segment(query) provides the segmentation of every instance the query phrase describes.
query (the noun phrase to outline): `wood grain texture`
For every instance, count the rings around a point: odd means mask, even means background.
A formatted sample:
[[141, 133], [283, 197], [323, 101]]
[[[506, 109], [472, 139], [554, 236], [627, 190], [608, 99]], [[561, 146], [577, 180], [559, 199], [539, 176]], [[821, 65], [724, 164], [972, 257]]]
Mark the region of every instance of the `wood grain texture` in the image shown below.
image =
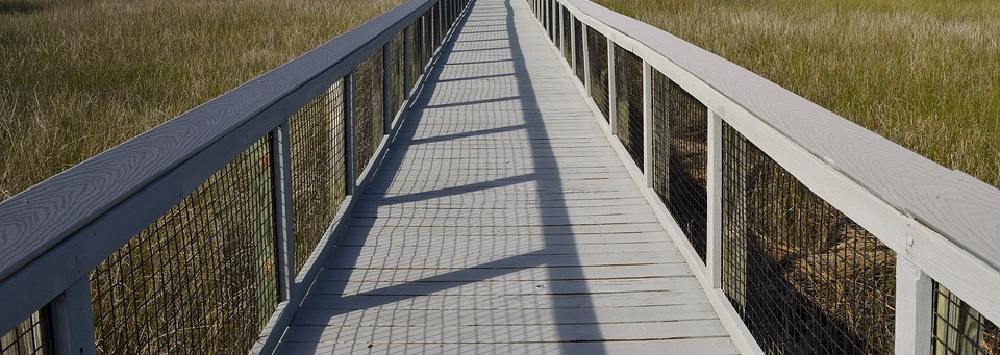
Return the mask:
[[[1000, 270], [1000, 212], [1000, 190], [963, 173], [945, 168], [833, 113], [739, 66], [650, 25], [614, 12], [587, 0], [564, 0], [574, 12], [581, 13], [615, 31], [623, 47], [631, 49], [631, 41], [640, 43], [697, 78], [772, 127], [895, 208], [943, 235], [964, 250], [980, 258], [996, 270]], [[724, 117], [726, 112], [717, 112]]]
[[[196, 187], [204, 176], [195, 176], [167, 181], [158, 180], [186, 161], [200, 154], [223, 137], [269, 115], [286, 117], [334, 81], [350, 71], [357, 62], [384, 44], [431, 5], [432, 0], [411, 0], [372, 20], [283, 65], [130, 140], [28, 189], [0, 204], [0, 280], [4, 279], [70, 236], [85, 225], [102, 222], [101, 217], [130, 196], [156, 182], [162, 183], [176, 195], [182, 196]], [[164, 211], [172, 205], [171, 199], [161, 201], [147, 201], [147, 208]], [[276, 121], [270, 128], [238, 132], [244, 135], [261, 136], [278, 125]], [[209, 164], [219, 167], [225, 164], [232, 156], [217, 156]], [[95, 243], [105, 243], [99, 236], [83, 236]], [[118, 245], [124, 241], [120, 238], [111, 238]]]
[[[413, 102], [386, 157], [352, 211], [347, 227], [329, 256], [320, 261], [325, 267], [309, 290], [276, 353], [695, 353], [737, 353], [702, 287], [602, 133], [593, 114], [569, 77], [523, 0], [478, 0], [429, 76], [426, 90]], [[491, 33], [463, 25], [491, 19]]]

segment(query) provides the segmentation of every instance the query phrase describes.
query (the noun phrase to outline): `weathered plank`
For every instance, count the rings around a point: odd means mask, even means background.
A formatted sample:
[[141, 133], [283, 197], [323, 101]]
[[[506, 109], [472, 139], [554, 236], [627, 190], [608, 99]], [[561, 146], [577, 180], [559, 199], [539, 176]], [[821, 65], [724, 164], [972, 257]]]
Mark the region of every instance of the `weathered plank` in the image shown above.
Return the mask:
[[366, 193], [361, 194], [334, 251], [322, 262], [325, 266], [284, 336], [279, 352], [397, 353], [685, 353], [728, 354], [737, 353], [702, 287], [602, 133], [601, 128], [542, 33], [522, 1], [480, 0], [474, 4], [468, 20], [492, 20], [489, 32], [460, 26], [456, 39], [432, 73], [425, 93], [415, 103]]

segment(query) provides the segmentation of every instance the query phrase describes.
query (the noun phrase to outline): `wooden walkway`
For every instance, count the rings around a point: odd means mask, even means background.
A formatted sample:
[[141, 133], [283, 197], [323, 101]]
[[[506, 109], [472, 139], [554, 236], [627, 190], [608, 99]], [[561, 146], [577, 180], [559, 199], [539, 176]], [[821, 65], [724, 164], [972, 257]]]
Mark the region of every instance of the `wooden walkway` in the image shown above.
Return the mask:
[[661, 226], [603, 134], [592, 113], [523, 0], [478, 0], [429, 78], [428, 86], [415, 104], [367, 192], [360, 196], [346, 233], [342, 236], [279, 346], [278, 353], [425, 353], [554, 353], [581, 354], [626, 353], [729, 354], [737, 352], [701, 287]]

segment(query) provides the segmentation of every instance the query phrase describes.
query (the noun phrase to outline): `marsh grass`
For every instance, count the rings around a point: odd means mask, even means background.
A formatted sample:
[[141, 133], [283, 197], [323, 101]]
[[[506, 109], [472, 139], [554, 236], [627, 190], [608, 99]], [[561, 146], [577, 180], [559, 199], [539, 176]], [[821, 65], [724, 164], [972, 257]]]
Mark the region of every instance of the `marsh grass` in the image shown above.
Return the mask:
[[683, 39], [715, 53], [845, 117], [949, 168], [961, 170], [995, 186], [1000, 186], [1000, 84], [1000, 6], [989, 0], [953, 2], [923, 0], [908, 2], [888, 0], [761, 0], [741, 1], [705, 0], [596, 0], [611, 9], [664, 29]]
[[395, 6], [402, 0], [301, 0], [210, 0], [147, 1], [107, 0], [61, 1], [51, 0], [0, 0], [0, 173], [0, 201], [7, 198], [55, 174], [132, 137], [301, 54]]

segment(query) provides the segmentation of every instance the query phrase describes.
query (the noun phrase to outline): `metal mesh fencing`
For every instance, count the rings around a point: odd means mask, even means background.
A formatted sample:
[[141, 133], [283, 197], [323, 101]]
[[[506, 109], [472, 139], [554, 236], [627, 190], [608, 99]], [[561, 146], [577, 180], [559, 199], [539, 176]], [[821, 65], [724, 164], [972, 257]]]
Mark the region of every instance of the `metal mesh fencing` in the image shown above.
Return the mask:
[[422, 39], [421, 64], [421, 69], [427, 65], [428, 65], [433, 52], [432, 49], [432, 38], [431, 34], [432, 30], [430, 13], [429, 9], [422, 17], [422, 23], [420, 27], [421, 30], [420, 35]]
[[563, 52], [564, 57], [570, 65], [572, 65], [572, 61], [571, 57], [572, 53], [571, 41], [572, 31], [571, 24], [572, 24], [569, 10], [563, 6], [560, 6], [562, 14], [562, 20], [561, 24], [562, 30], [562, 37], [561, 41]]
[[706, 195], [707, 133], [707, 108], [696, 99], [658, 71], [652, 70], [652, 117], [653, 189], [667, 207], [701, 259], [705, 261], [707, 204]]
[[589, 27], [587, 29], [587, 43], [590, 68], [591, 91], [591, 95], [596, 104], [603, 114], [606, 122], [609, 118], [608, 87], [607, 43], [606, 38], [599, 32]]
[[558, 45], [556, 34], [556, 23], [557, 19], [556, 14], [556, 10], [557, 2], [554, 0], [550, 0], [548, 3], [548, 13], [547, 11], [548, 23], [547, 28], [549, 32], [549, 38], [554, 44]]
[[951, 292], [945, 286], [933, 281], [933, 302], [932, 307], [934, 316], [932, 345], [933, 355], [979, 355], [1000, 354], [1000, 330], [997, 326]]
[[723, 203], [722, 280], [724, 292], [765, 352], [777, 354], [886, 354], [894, 351], [895, 254], [875, 237], [817, 196], [734, 129], [723, 124]]
[[409, 71], [408, 86], [404, 88], [404, 96], [409, 94], [414, 89], [422, 71], [422, 61], [420, 47], [420, 22], [419, 20], [409, 26], [407, 32], [406, 44], [409, 51], [409, 62], [405, 64], [409, 66]]
[[585, 75], [584, 72], [585, 68], [583, 56], [584, 52], [583, 48], [582, 27], [583, 25], [581, 21], [574, 19], [574, 24], [573, 28], [574, 36], [574, 41], [573, 45], [574, 47], [575, 73], [579, 81], [583, 83], [585, 79]]
[[324, 93], [308, 103], [289, 119], [292, 186], [295, 269], [296, 274], [301, 271], [306, 262], [321, 240], [346, 194], [344, 126], [344, 96], [343, 79], [335, 83]]
[[52, 354], [50, 334], [50, 325], [47, 317], [44, 311], [35, 311], [26, 319], [5, 334], [0, 335], [0, 355], [39, 355]]
[[354, 107], [354, 133], [355, 179], [360, 177], [364, 169], [369, 163], [382, 136], [382, 50], [380, 49], [373, 53], [371, 57], [358, 65], [355, 72], [356, 91]]
[[390, 91], [392, 99], [392, 111], [389, 116], [394, 117], [401, 107], [404, 99], [403, 76], [403, 72], [404, 58], [403, 53], [404, 37], [402, 31], [390, 42], [391, 54], [391, 72]]
[[642, 171], [643, 167], [644, 143], [643, 110], [643, 86], [642, 70], [643, 64], [641, 58], [615, 44], [615, 79], [617, 111], [617, 136], [631, 157], [634, 164]]
[[170, 353], [174, 354], [211, 353], [246, 353], [252, 346], [275, 309], [278, 297], [270, 139], [270, 135], [263, 137], [204, 182], [194, 191], [97, 266], [90, 276], [90, 282], [97, 352], [107, 354]]

